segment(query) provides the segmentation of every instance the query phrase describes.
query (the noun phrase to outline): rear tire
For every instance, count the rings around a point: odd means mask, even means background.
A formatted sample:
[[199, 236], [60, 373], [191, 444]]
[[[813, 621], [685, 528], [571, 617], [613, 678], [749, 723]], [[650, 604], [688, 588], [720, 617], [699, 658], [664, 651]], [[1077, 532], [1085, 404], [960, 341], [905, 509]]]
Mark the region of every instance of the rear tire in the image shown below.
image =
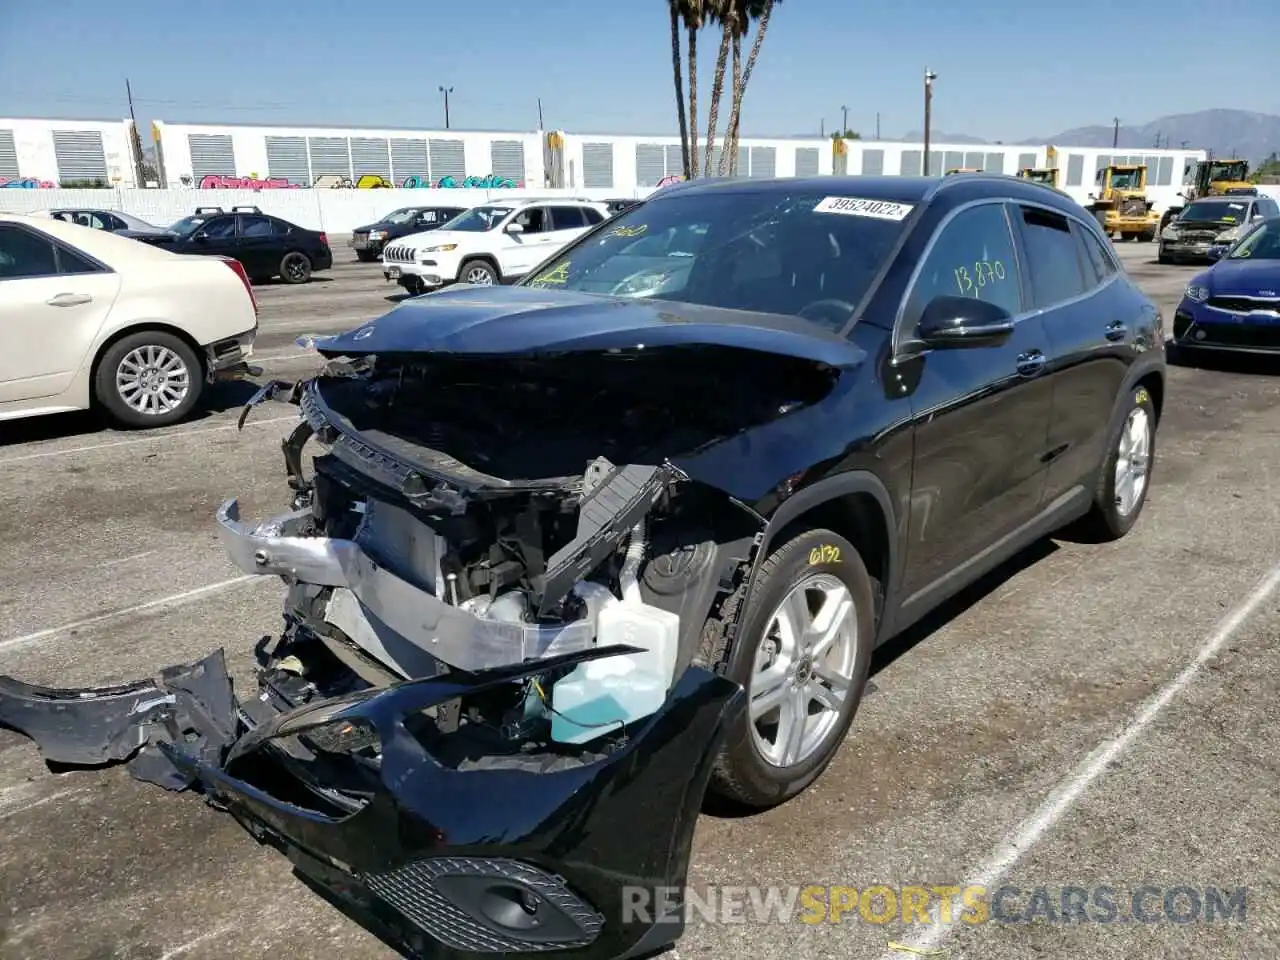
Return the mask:
[[195, 406], [203, 390], [204, 382], [203, 369], [196, 354], [188, 344], [172, 334], [160, 331], [142, 331], [125, 336], [113, 344], [101, 355], [94, 378], [94, 399], [115, 424], [130, 430], [166, 426], [185, 418]]
[[282, 281], [287, 284], [300, 284], [308, 282], [311, 278], [312, 270], [312, 264], [306, 254], [297, 251], [293, 251], [286, 254], [282, 259], [280, 267], [280, 276]]
[[366, 263], [375, 262], [380, 258], [378, 253], [370, 250], [360, 250], [356, 252], [358, 261]]
[[[709, 789], [721, 797], [755, 808], [772, 807], [802, 792], [825, 770], [847, 735], [864, 691], [875, 638], [873, 583], [856, 548], [831, 530], [815, 529], [800, 533], [775, 550], [764, 561], [745, 608], [737, 617], [737, 638], [717, 670], [747, 690], [748, 704], [715, 761]], [[831, 630], [823, 630], [824, 615], [847, 604], [852, 603]], [[787, 738], [790, 717], [801, 720], [798, 737]], [[812, 626], [812, 634], [784, 626], [806, 617], [802, 626]], [[826, 635], [832, 639], [824, 651], [816, 638]], [[773, 708], [763, 707], [772, 693], [778, 701]], [[844, 689], [843, 697], [833, 695], [838, 686]]]
[[1093, 540], [1113, 541], [1125, 536], [1134, 525], [1141, 513], [1149, 492], [1151, 471], [1155, 458], [1156, 414], [1153, 400], [1147, 388], [1139, 386], [1130, 391], [1127, 402], [1119, 412], [1110, 432], [1106, 458], [1101, 467], [1095, 491], [1093, 508], [1085, 520], [1085, 527]]

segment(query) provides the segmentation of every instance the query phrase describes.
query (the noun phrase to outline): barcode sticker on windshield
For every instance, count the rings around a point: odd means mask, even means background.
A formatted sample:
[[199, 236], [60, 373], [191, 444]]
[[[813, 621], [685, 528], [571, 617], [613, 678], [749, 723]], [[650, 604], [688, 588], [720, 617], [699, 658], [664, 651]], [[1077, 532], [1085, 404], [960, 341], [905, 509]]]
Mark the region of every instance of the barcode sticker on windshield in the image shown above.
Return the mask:
[[914, 205], [886, 201], [849, 197], [827, 197], [814, 207], [814, 212], [840, 214], [867, 217], [886, 220], [901, 221], [912, 211]]

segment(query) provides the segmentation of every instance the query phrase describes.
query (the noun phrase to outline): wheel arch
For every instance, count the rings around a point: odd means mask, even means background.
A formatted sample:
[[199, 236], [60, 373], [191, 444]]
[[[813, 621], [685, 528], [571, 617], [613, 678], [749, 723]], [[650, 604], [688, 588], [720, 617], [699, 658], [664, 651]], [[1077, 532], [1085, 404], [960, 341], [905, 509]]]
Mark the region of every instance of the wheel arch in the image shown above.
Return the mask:
[[760, 540], [749, 576], [747, 595], [755, 588], [760, 568], [773, 547], [804, 530], [819, 527], [832, 530], [855, 546], [874, 584], [876, 599], [875, 617], [878, 629], [884, 623], [887, 599], [895, 595], [899, 562], [895, 512], [889, 491], [879, 477], [867, 470], [854, 470], [821, 480], [799, 491], [783, 502], [769, 518]]
[[487, 252], [478, 252], [466, 255], [460, 260], [457, 274], [455, 281], [460, 282], [466, 266], [470, 263], [478, 260], [484, 262], [493, 268], [499, 281], [502, 282], [504, 275], [495, 255]]
[[207, 357], [204, 349], [187, 332], [176, 326], [160, 320], [145, 320], [133, 323], [114, 332], [100, 343], [94, 354], [89, 371], [88, 382], [90, 386], [89, 394], [91, 406], [96, 406], [98, 402], [93, 388], [102, 360], [109, 349], [118, 342], [128, 336], [142, 332], [155, 331], [166, 333], [176, 337], [190, 347], [196, 358], [201, 379], [207, 375]]

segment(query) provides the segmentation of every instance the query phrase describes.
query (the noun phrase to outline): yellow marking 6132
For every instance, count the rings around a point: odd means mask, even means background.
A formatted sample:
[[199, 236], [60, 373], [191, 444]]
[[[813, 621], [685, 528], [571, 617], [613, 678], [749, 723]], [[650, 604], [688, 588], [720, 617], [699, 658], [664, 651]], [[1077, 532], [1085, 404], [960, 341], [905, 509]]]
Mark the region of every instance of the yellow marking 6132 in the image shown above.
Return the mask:
[[824, 544], [811, 549], [809, 556], [809, 565], [815, 565], [829, 563], [836, 563], [840, 562], [841, 552], [839, 547], [831, 545]]
[[610, 231], [609, 236], [623, 238], [637, 237], [645, 233], [648, 229], [647, 224], [642, 224], [635, 226], [621, 226]]

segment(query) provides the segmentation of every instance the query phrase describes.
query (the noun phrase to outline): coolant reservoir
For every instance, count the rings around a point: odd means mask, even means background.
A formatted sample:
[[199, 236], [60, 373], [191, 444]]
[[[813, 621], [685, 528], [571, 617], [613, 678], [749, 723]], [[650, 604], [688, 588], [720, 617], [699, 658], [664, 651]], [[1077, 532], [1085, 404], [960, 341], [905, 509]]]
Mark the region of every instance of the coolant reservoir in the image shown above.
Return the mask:
[[641, 648], [643, 652], [609, 657], [580, 664], [573, 672], [555, 684], [552, 693], [552, 739], [559, 742], [578, 743], [589, 741], [656, 712], [665, 700], [673, 678], [676, 659], [679, 625], [679, 615], [642, 603], [616, 602], [603, 605], [597, 615], [597, 647], [622, 644]]

